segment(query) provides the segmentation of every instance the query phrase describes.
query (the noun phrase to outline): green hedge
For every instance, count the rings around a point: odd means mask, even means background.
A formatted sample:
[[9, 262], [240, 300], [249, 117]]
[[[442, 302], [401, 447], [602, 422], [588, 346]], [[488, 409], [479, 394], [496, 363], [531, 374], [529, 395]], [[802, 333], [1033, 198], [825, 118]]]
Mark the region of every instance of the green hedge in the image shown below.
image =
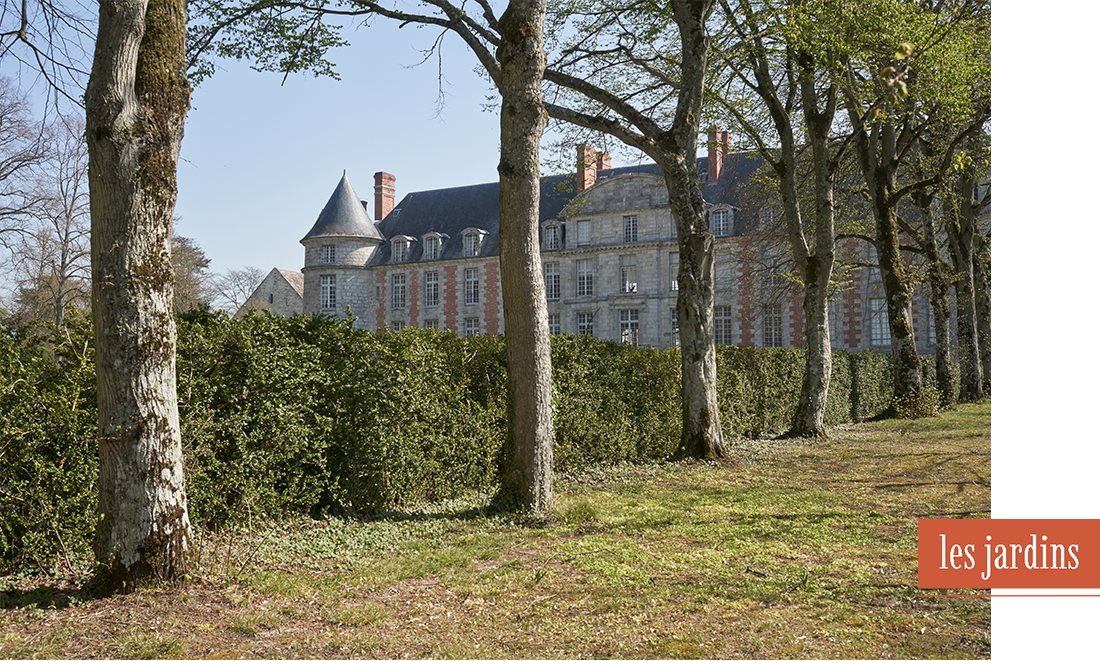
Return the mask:
[[[194, 314], [180, 318], [177, 357], [178, 387], [191, 519], [206, 526], [289, 512], [369, 512], [496, 487], [505, 456], [509, 410], [504, 342], [498, 337], [459, 338], [452, 333], [413, 329], [395, 333], [355, 331], [350, 322], [311, 317], [284, 318], [263, 314], [232, 320], [224, 315]], [[97, 450], [91, 324], [77, 319], [66, 330], [8, 330], [0, 338], [0, 571], [87, 562], [96, 510]], [[555, 470], [566, 472], [596, 463], [663, 460], [677, 451], [681, 429], [678, 350], [641, 349], [586, 337], [560, 336], [552, 339], [555, 419]], [[788, 427], [798, 396], [805, 353], [792, 349], [760, 349], [718, 346], [718, 392], [725, 434], [733, 437], [775, 434]], [[885, 410], [891, 397], [888, 357], [872, 353], [836, 354], [826, 418], [831, 425], [871, 417]]]

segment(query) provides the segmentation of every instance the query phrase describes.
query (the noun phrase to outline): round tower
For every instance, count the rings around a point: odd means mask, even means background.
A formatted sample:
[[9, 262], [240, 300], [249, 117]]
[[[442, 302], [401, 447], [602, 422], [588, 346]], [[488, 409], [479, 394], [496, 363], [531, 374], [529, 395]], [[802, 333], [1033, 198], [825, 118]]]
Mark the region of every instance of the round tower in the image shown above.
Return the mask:
[[305, 248], [303, 306], [305, 315], [319, 311], [341, 316], [348, 307], [358, 320], [356, 326], [362, 326], [373, 310], [374, 294], [365, 265], [384, 240], [354, 190], [345, 173], [311, 229], [300, 241]]

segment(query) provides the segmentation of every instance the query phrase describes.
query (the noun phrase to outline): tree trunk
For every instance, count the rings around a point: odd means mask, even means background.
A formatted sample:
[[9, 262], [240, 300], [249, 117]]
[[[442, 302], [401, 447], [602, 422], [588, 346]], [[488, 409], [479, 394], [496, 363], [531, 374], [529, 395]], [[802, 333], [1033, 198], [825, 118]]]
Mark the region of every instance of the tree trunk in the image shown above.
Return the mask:
[[706, 22], [714, 5], [713, 0], [677, 0], [671, 3], [681, 42], [680, 86], [676, 109], [670, 128], [656, 138], [661, 158], [655, 159], [662, 167], [678, 237], [679, 257], [677, 311], [681, 345], [681, 394], [682, 424], [680, 452], [696, 458], [714, 460], [726, 457], [717, 398], [717, 376], [713, 321], [715, 263], [714, 254], [714, 236], [708, 232], [706, 208], [696, 164], [697, 141], [703, 102], [708, 46]]
[[[805, 317], [806, 362], [799, 401], [793, 417], [790, 436], [827, 437], [824, 418], [832, 371], [831, 343], [828, 314], [828, 287], [835, 262], [835, 226], [834, 179], [830, 162], [830, 132], [836, 112], [837, 88], [831, 85], [820, 98], [817, 89], [817, 71], [812, 54], [799, 50], [797, 57], [803, 112], [813, 160], [814, 186], [813, 245], [808, 244], [797, 207], [796, 165], [793, 157], [787, 160], [783, 169], [787, 180], [783, 185], [788, 232], [795, 257], [804, 280], [803, 306]], [[795, 153], [793, 134], [788, 127], [783, 143], [784, 152]]]
[[987, 262], [990, 249], [988, 236], [978, 234], [976, 238], [976, 247], [974, 259], [975, 289], [978, 334], [984, 380], [983, 387], [986, 396], [991, 396], [991, 292], [990, 274], [987, 268]]
[[713, 460], [726, 458], [717, 399], [717, 376], [713, 321], [714, 283], [714, 236], [705, 231], [705, 208], [698, 176], [693, 159], [677, 170], [665, 168], [665, 177], [678, 236], [679, 256], [677, 315], [680, 336], [681, 370], [681, 404], [682, 420], [681, 453], [695, 458]]
[[965, 401], [978, 401], [984, 397], [983, 373], [978, 330], [975, 284], [973, 200], [973, 178], [965, 175], [960, 184], [958, 204], [954, 211], [954, 217], [947, 219], [946, 225], [949, 246], [956, 272], [956, 300], [960, 357], [960, 400]]
[[553, 423], [552, 419], [550, 339], [538, 236], [540, 198], [539, 145], [547, 120], [542, 104], [541, 83], [546, 61], [542, 40], [546, 9], [545, 0], [511, 0], [500, 20], [501, 43], [497, 53], [501, 68], [499, 89], [501, 94], [500, 224], [501, 240], [500, 259], [510, 388], [512, 393], [514, 454], [505, 476], [506, 492], [517, 498], [521, 507], [536, 514], [544, 514], [552, 508]]
[[[876, 242], [878, 246], [878, 258], [886, 297], [891, 343], [894, 382], [893, 397], [897, 400], [920, 395], [922, 388], [921, 360], [917, 351], [911, 316], [911, 292], [905, 276], [905, 268], [901, 257], [898, 237], [899, 231], [895, 206], [883, 202], [890, 197], [891, 191], [881, 187], [873, 196], [875, 201]], [[880, 168], [875, 174], [875, 179], [879, 180], [885, 176]]]
[[92, 304], [95, 334], [100, 468], [98, 524], [94, 544], [97, 566], [95, 589], [99, 594], [130, 590], [143, 583], [181, 580], [186, 571], [191, 535], [184, 484], [184, 470], [176, 396], [175, 357], [176, 332], [172, 310], [172, 275], [169, 244], [176, 196], [176, 167], [190, 92], [184, 73], [185, 2], [174, 0], [101, 0], [98, 34], [86, 95], [90, 206], [92, 226]]
[[950, 314], [947, 297], [950, 287], [949, 278], [945, 272], [945, 265], [937, 261], [930, 269], [932, 296], [931, 304], [933, 309], [934, 325], [936, 336], [936, 369], [937, 389], [940, 395], [940, 407], [953, 407], [956, 402], [956, 392], [953, 386], [951, 346], [949, 320]]

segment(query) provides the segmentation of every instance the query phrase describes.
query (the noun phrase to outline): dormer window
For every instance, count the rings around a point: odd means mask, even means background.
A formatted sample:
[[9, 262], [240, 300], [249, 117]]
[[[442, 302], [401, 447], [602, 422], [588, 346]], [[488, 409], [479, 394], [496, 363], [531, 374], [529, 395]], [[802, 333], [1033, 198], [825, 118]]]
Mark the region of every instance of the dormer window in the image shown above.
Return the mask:
[[544, 226], [544, 235], [543, 250], [560, 250], [562, 243], [562, 229], [561, 224], [556, 223], [550, 223]]
[[482, 230], [475, 228], [470, 228], [463, 231], [463, 257], [475, 257], [481, 255], [482, 242], [483, 238], [487, 233]]
[[440, 258], [442, 239], [437, 235], [430, 235], [425, 238], [424, 245], [424, 260], [436, 260]]
[[394, 239], [392, 242], [391, 263], [402, 263], [407, 261], [408, 253], [408, 240], [402, 237]]
[[321, 264], [335, 264], [335, 245], [322, 245], [321, 250]]
[[711, 212], [710, 228], [712, 235], [721, 237], [730, 235], [732, 228], [732, 220], [733, 212], [731, 209], [723, 208], [721, 209], [716, 209]]

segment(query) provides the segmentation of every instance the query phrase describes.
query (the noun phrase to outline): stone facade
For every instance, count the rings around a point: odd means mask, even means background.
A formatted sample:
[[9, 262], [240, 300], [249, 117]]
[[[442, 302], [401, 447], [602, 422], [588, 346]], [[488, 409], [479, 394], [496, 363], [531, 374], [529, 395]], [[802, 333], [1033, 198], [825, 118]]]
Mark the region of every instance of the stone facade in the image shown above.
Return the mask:
[[273, 313], [285, 316], [301, 315], [304, 310], [303, 294], [304, 286], [302, 273], [295, 271], [273, 268], [248, 299], [235, 314], [234, 317], [242, 317], [249, 309], [260, 310], [267, 310]]
[[[301, 241], [305, 247], [303, 311], [342, 314], [349, 308], [357, 327], [399, 329], [410, 326], [437, 328], [461, 334], [499, 333], [505, 331], [499, 278], [498, 191], [496, 183], [413, 193], [394, 205], [396, 177], [382, 172], [375, 174], [376, 223], [371, 220], [345, 177], [310, 233]], [[613, 169], [606, 155], [579, 147], [577, 175], [544, 178], [540, 230], [551, 333], [579, 333], [646, 346], [677, 346], [676, 303], [677, 240], [663, 177], [654, 164]], [[775, 261], [758, 231], [761, 210], [741, 198], [740, 185], [760, 164], [751, 156], [727, 153], [728, 136], [712, 136], [719, 146], [698, 163], [712, 231], [716, 238], [715, 328], [718, 343], [802, 348], [805, 319], [801, 305], [802, 291]], [[854, 268], [830, 307], [833, 347], [847, 350], [890, 350], [881, 283], [874, 268]], [[928, 300], [917, 294], [914, 306], [914, 324], [921, 353], [934, 351]], [[873, 261], [866, 247], [851, 239], [839, 247], [849, 260]]]

